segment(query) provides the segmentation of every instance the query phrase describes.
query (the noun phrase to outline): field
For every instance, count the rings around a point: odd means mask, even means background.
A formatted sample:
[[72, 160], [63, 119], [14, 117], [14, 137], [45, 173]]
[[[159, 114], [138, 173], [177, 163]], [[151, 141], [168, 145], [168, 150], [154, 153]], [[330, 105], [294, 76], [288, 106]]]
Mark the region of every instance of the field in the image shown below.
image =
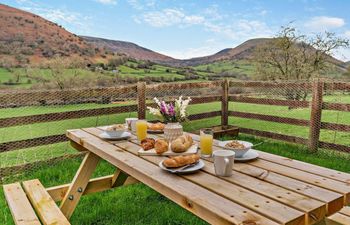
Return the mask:
[[[175, 68], [156, 64], [149, 67], [149, 69], [138, 68], [138, 65], [142, 64], [142, 62], [137, 63], [128, 61], [122, 65], [118, 66], [117, 70], [104, 70], [100, 69], [95, 71], [88, 69], [64, 69], [60, 75], [60, 80], [69, 82], [70, 81], [74, 81], [79, 84], [78, 80], [96, 82], [96, 80], [106, 80], [106, 82], [112, 82], [113, 79], [119, 79], [128, 82], [135, 82], [146, 78], [154, 82], [165, 82], [198, 81], [202, 81], [212, 74], [204, 71], [195, 71], [195, 70], [188, 72], [183, 68]], [[51, 70], [47, 69], [31, 68], [26, 69], [24, 68], [12, 68], [9, 70], [0, 67], [0, 91], [2, 88], [13, 89], [19, 89], [32, 88], [34, 84], [43, 83], [49, 83], [54, 81]], [[128, 80], [129, 77], [133, 80]]]
[[194, 69], [202, 71], [210, 71], [213, 73], [231, 72], [232, 73], [246, 75], [251, 78], [254, 78], [256, 72], [255, 67], [253, 63], [248, 61], [249, 60], [240, 60], [236, 61], [221, 61], [203, 65], [195, 66]]

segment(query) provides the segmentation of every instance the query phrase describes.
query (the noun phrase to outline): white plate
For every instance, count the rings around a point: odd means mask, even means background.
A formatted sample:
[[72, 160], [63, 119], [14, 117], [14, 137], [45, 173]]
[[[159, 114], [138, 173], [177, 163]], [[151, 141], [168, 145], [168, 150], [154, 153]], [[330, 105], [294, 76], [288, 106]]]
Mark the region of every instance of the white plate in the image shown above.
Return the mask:
[[197, 171], [201, 169], [205, 166], [204, 162], [200, 159], [199, 159], [198, 163], [195, 165], [184, 169], [178, 172], [175, 171], [179, 168], [166, 168], [163, 164], [164, 159], [159, 163], [159, 167], [162, 169], [172, 173], [177, 173], [181, 174], [188, 173], [192, 173]]
[[[180, 153], [176, 153], [171, 150], [171, 146], [169, 144], [169, 148], [168, 151], [165, 152], [160, 155], [165, 156], [170, 156], [187, 155], [196, 154], [198, 150], [198, 146], [197, 144], [193, 144], [187, 151]], [[155, 149], [154, 148], [146, 151], [142, 148], [138, 151], [139, 156], [140, 155], [148, 155], [155, 156], [153, 155], [159, 156], [159, 154], [157, 154]]]
[[151, 130], [147, 129], [147, 132], [151, 134], [160, 134], [164, 133], [164, 130]]
[[102, 133], [98, 136], [103, 139], [110, 140], [122, 140], [127, 139], [131, 137], [131, 133], [127, 132], [123, 132], [120, 136], [112, 136], [105, 132]]
[[259, 156], [258, 152], [252, 149], [251, 149], [247, 151], [243, 156], [239, 158], [235, 158], [235, 161], [238, 162], [244, 162], [252, 160], [258, 158]]

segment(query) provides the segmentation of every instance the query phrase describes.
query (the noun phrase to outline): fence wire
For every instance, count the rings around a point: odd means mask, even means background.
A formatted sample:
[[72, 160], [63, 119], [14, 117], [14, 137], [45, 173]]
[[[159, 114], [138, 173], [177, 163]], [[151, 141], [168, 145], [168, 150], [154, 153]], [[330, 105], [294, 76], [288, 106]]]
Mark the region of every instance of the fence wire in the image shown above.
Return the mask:
[[[0, 178], [21, 174], [69, 159], [82, 157], [70, 145], [65, 136], [66, 130], [79, 128], [100, 126], [124, 122], [126, 117], [138, 117], [138, 103], [137, 99], [140, 93], [138, 85], [116, 87], [62, 90], [14, 91], [0, 92]], [[293, 81], [280, 83], [262, 82], [238, 82], [230, 81], [228, 91], [228, 123], [240, 127], [240, 132], [306, 145], [310, 145], [310, 139], [320, 140], [319, 147], [344, 151], [350, 151], [350, 82], [341, 82], [325, 81], [322, 86], [321, 101], [315, 101], [315, 82]], [[172, 101], [180, 96], [192, 98], [189, 112], [191, 121], [183, 124], [185, 131], [193, 131], [202, 128], [221, 124], [222, 108], [222, 101], [225, 95], [223, 80], [213, 82], [189, 83], [171, 83], [146, 85], [144, 92], [146, 105], [152, 105], [154, 96], [167, 102]], [[146, 120], [152, 120], [158, 119], [153, 117], [146, 112]], [[317, 120], [317, 110], [322, 112], [321, 120]], [[316, 128], [314, 133], [309, 131], [311, 126]]]

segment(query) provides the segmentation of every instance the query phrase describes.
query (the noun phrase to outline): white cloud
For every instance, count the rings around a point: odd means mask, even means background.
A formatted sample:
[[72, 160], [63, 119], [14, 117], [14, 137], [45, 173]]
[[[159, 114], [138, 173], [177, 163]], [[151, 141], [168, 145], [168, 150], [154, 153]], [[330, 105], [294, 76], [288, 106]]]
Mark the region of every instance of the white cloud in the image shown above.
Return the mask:
[[350, 30], [346, 30], [348, 31], [345, 31], [344, 36], [348, 38], [350, 38]]
[[141, 18], [142, 19], [138, 18], [134, 21], [138, 22], [142, 20], [146, 23], [154, 27], [164, 27], [176, 25], [193, 25], [203, 23], [205, 19], [201, 16], [195, 15], [187, 15], [181, 10], [175, 9], [171, 9], [167, 8], [169, 9], [164, 9], [160, 11], [149, 12], [142, 15]]
[[222, 24], [217, 24], [209, 22], [205, 23], [205, 28], [209, 31], [224, 35], [225, 36], [233, 40], [244, 40], [252, 38], [267, 37], [269, 37], [273, 35], [273, 29], [268, 26], [263, 22], [256, 20], [244, 20], [242, 19], [240, 20], [235, 21], [231, 24], [226, 25]]
[[22, 7], [21, 9], [28, 11], [41, 16], [46, 19], [50, 21], [52, 21], [64, 26], [65, 28], [70, 27], [80, 32], [89, 30], [89, 17], [81, 15], [80, 13], [69, 11], [62, 9], [45, 8], [41, 7]]
[[305, 27], [313, 31], [323, 31], [341, 27], [345, 25], [345, 20], [342, 18], [334, 17], [320, 16], [318, 17], [314, 17], [305, 23]]
[[174, 50], [164, 51], [160, 51], [161, 53], [172, 57], [178, 59], [187, 59], [197, 57], [205, 56], [214, 54], [219, 51], [223, 49], [217, 46], [210, 46], [206, 45], [201, 47], [195, 48], [191, 48], [180, 50]]
[[258, 14], [258, 15], [263, 16], [267, 15], [268, 13], [268, 11], [266, 10], [261, 10]]
[[118, 2], [115, 0], [94, 0], [96, 1], [103, 4], [110, 5], [114, 5]]

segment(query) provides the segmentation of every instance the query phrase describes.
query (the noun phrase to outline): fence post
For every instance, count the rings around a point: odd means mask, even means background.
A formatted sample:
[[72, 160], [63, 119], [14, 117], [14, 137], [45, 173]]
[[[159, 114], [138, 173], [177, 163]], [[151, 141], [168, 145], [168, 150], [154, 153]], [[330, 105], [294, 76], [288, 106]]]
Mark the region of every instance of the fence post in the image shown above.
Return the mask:
[[222, 91], [221, 108], [222, 113], [221, 116], [221, 125], [223, 126], [227, 126], [228, 124], [228, 105], [229, 107], [228, 101], [229, 83], [229, 82], [226, 78], [222, 83]]
[[144, 82], [138, 82], [137, 85], [137, 92], [138, 110], [138, 118], [141, 119], [145, 119], [146, 117], [146, 92], [146, 83]]
[[309, 130], [309, 134], [308, 147], [311, 152], [314, 152], [318, 150], [319, 139], [321, 126], [321, 118], [322, 112], [323, 96], [324, 82], [319, 80], [316, 80], [313, 82], [312, 91], [311, 112], [310, 117]]

